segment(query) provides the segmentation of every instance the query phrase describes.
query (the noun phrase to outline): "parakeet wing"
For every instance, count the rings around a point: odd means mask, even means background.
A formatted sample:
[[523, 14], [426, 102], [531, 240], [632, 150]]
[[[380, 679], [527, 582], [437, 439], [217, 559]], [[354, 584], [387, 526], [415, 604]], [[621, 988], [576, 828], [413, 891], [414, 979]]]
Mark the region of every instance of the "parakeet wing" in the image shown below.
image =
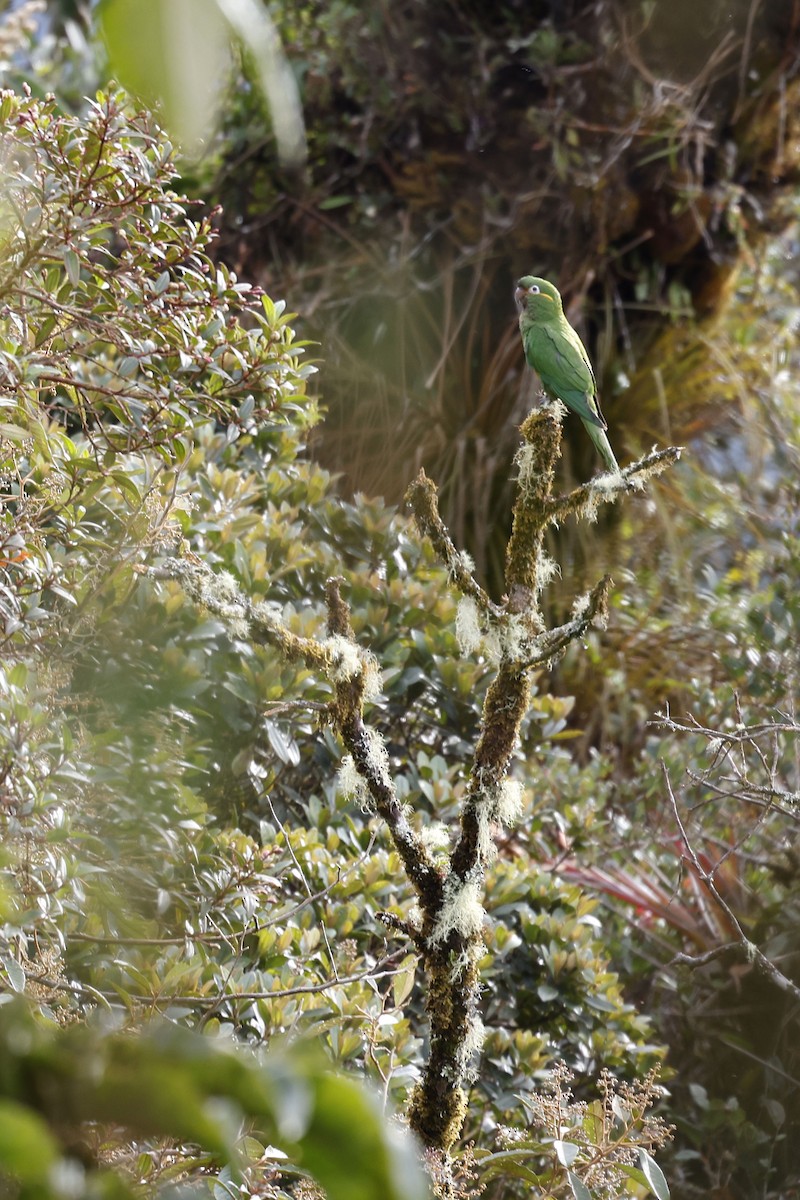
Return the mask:
[[596, 398], [596, 384], [591, 365], [579, 337], [568, 323], [564, 320], [558, 323], [550, 322], [533, 324], [524, 334], [524, 343], [527, 361], [539, 375], [546, 390], [556, 395], [574, 412], [586, 421], [605, 428], [606, 424]]

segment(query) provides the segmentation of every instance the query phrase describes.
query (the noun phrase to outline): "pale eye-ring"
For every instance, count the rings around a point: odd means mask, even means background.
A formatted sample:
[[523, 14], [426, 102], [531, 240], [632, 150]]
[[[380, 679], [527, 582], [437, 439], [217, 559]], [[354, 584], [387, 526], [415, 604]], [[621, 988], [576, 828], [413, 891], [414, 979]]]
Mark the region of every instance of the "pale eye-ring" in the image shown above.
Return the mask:
[[531, 285], [529, 289], [529, 294], [540, 294], [540, 288], [536, 285]]

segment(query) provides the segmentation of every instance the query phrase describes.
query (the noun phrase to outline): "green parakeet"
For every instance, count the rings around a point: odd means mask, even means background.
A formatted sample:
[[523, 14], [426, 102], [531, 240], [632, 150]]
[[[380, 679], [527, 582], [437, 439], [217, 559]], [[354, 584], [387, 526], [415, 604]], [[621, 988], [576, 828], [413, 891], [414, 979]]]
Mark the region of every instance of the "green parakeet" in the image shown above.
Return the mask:
[[524, 276], [518, 281], [514, 295], [519, 314], [519, 326], [527, 362], [537, 373], [545, 390], [565, 403], [566, 407], [579, 416], [609, 471], [619, 473], [620, 469], [606, 434], [607, 425], [599, 405], [595, 377], [584, 345], [564, 314], [560, 294], [553, 284], [542, 278]]

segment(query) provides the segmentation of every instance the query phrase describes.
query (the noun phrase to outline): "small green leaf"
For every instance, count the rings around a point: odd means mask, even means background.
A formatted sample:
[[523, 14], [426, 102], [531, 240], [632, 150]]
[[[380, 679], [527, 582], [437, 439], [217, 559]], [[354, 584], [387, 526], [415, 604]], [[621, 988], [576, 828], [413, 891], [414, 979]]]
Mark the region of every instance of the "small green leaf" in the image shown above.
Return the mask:
[[392, 982], [394, 1003], [398, 1008], [402, 1006], [411, 994], [414, 988], [416, 959], [410, 955], [404, 962], [401, 968], [394, 977]]
[[64, 263], [67, 275], [71, 283], [75, 286], [80, 282], [80, 261], [78, 256], [74, 250], [70, 249], [66, 249], [64, 253]]
[[124, 356], [119, 362], [117, 369], [117, 374], [124, 378], [129, 378], [135, 374], [138, 370], [139, 362], [137, 358], [133, 356]]
[[670, 1191], [665, 1176], [656, 1162], [644, 1149], [638, 1148], [639, 1164], [650, 1188], [658, 1200], [670, 1200]]
[[584, 1130], [592, 1146], [598, 1146], [601, 1140], [604, 1126], [603, 1113], [603, 1108], [600, 1101], [594, 1101], [588, 1105], [585, 1116], [582, 1123]]
[[29, 435], [27, 430], [19, 426], [4, 422], [0, 422], [0, 437], [15, 444], [22, 444]]
[[346, 195], [344, 196], [335, 196], [329, 197], [321, 201], [318, 206], [320, 211], [328, 211], [351, 204], [354, 198], [353, 196]]
[[279, 726], [271, 721], [265, 721], [264, 726], [267, 737], [274, 752], [281, 761], [293, 766], [297, 765], [300, 760], [300, 753], [296, 742], [291, 737], [287, 737]]
[[239, 1148], [244, 1156], [251, 1162], [257, 1162], [261, 1160], [265, 1152], [265, 1148], [263, 1144], [251, 1136], [245, 1136], [239, 1144]]
[[3, 960], [3, 965], [12, 988], [16, 992], [21, 994], [25, 991], [26, 979], [25, 973], [21, 965], [14, 959], [10, 957]]
[[145, 1178], [152, 1174], [154, 1167], [153, 1159], [149, 1153], [140, 1153], [137, 1159], [136, 1168], [136, 1172], [141, 1178]]
[[639, 1168], [627, 1163], [620, 1163], [618, 1165], [621, 1172], [634, 1181], [641, 1187], [648, 1190], [647, 1180], [644, 1174]]
[[580, 1178], [571, 1171], [567, 1170], [567, 1177], [575, 1200], [592, 1200], [592, 1194]]
[[133, 479], [132, 479], [122, 471], [112, 471], [108, 477], [114, 481], [130, 502], [135, 507], [141, 504], [142, 498], [140, 491]]
[[578, 1156], [579, 1152], [579, 1147], [573, 1143], [560, 1140], [556, 1140], [553, 1144], [559, 1161], [566, 1168], [570, 1167]]

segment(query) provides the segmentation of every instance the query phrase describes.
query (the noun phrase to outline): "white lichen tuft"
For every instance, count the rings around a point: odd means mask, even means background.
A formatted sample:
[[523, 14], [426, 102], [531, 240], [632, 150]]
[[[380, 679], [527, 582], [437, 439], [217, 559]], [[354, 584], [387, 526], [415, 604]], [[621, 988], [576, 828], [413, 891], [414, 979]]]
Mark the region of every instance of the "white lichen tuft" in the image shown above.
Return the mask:
[[378, 661], [370, 651], [361, 651], [363, 670], [363, 698], [368, 701], [373, 701], [382, 693], [383, 681]]
[[262, 600], [252, 606], [252, 612], [257, 621], [265, 626], [272, 628], [276, 628], [284, 626], [285, 624], [280, 606], [273, 601]]
[[327, 652], [331, 666], [331, 678], [333, 682], [343, 682], [359, 674], [362, 668], [362, 657], [358, 646], [349, 639], [338, 634], [334, 634], [324, 640], [323, 645]]
[[232, 637], [240, 641], [246, 641], [250, 636], [250, 627], [249, 623], [242, 614], [237, 612], [237, 614], [228, 616], [228, 626]]
[[485, 1040], [485, 1028], [480, 1016], [476, 1013], [471, 1018], [464, 1038], [458, 1049], [458, 1060], [463, 1075], [466, 1081], [472, 1081], [477, 1073], [477, 1058], [481, 1051]]
[[532, 659], [538, 655], [540, 648], [541, 621], [532, 609], [527, 612], [509, 614], [505, 619], [499, 631], [499, 638], [501, 655], [507, 661], [523, 661]]
[[521, 782], [506, 777], [498, 786], [495, 804], [495, 819], [504, 826], [511, 827], [519, 820], [523, 809], [523, 788]]
[[459, 602], [456, 613], [455, 631], [460, 651], [465, 656], [471, 654], [481, 646], [482, 634], [480, 626], [478, 605], [472, 597], [465, 596]]
[[337, 775], [337, 790], [342, 797], [347, 800], [352, 800], [360, 804], [362, 808], [369, 806], [370, 802], [369, 792], [366, 783], [357, 770], [351, 755], [349, 755], [342, 759]]
[[229, 571], [222, 571], [215, 576], [216, 583], [215, 588], [216, 592], [221, 602], [229, 604], [242, 604], [242, 595], [236, 578]]
[[506, 658], [512, 661], [517, 661], [525, 657], [530, 639], [528, 621], [524, 613], [510, 615], [505, 622], [502, 633], [502, 642]]
[[420, 839], [425, 847], [432, 852], [444, 852], [449, 849], [450, 841], [450, 832], [447, 826], [442, 822], [434, 822], [428, 825], [423, 825], [419, 832]]
[[529, 494], [532, 489], [537, 456], [535, 449], [531, 444], [525, 443], [519, 449], [514, 460], [518, 470], [518, 487], [523, 494]]
[[538, 632], [533, 623], [536, 619], [533, 612], [513, 614], [497, 622], [487, 615], [483, 614], [473, 597], [463, 597], [459, 603], [456, 615], [456, 635], [460, 651], [465, 656], [478, 650], [493, 665], [505, 660], [520, 660], [531, 656], [535, 649]]
[[451, 960], [449, 974], [454, 987], [464, 977], [465, 973], [470, 972], [486, 953], [486, 947], [482, 938], [477, 938], [472, 941], [455, 957]]
[[365, 731], [367, 746], [367, 754], [368, 764], [375, 776], [383, 779], [385, 783], [391, 784], [390, 761], [387, 749], [382, 735], [375, 729], [370, 728]]
[[572, 617], [577, 620], [584, 616], [590, 604], [590, 593], [586, 592], [578, 596], [573, 603], [571, 613]]
[[408, 911], [406, 917], [406, 921], [408, 928], [418, 933], [422, 930], [424, 919], [422, 911], [418, 904], [414, 902]]
[[495, 664], [499, 663], [503, 659], [504, 648], [503, 637], [498, 629], [491, 629], [484, 637], [482, 643], [483, 652], [486, 658], [490, 663]]
[[601, 493], [594, 490], [592, 485], [588, 490], [582, 512], [582, 514], [589, 523], [594, 523], [598, 520], [598, 515], [601, 498]]
[[467, 552], [463, 551], [457, 551], [453, 558], [450, 570], [450, 576], [451, 580], [456, 577], [459, 573], [465, 573], [471, 576], [474, 572], [475, 568], [475, 562]]
[[238, 587], [234, 578], [227, 572], [220, 573], [204, 575], [201, 581], [199, 591], [201, 602], [213, 611], [222, 614], [224, 610], [230, 607], [232, 603], [238, 602], [240, 608], [242, 603]]
[[204, 576], [200, 584], [199, 593], [200, 602], [228, 623], [232, 636], [240, 640], [246, 639], [249, 635], [250, 629], [245, 614], [245, 603], [235, 577], [230, 572], [224, 571], [219, 573]]
[[498, 854], [493, 834], [490, 807], [486, 804], [482, 804], [478, 807], [477, 816], [477, 849], [480, 862], [485, 865], [490, 864]]
[[330, 677], [333, 683], [342, 683], [362, 674], [363, 684], [363, 698], [368, 701], [376, 699], [382, 691], [383, 682], [378, 661], [372, 653], [363, 649], [350, 639], [341, 635], [331, 635], [323, 640], [322, 647], [326, 650], [330, 666]]
[[609, 471], [602, 474], [593, 479], [591, 485], [593, 490], [605, 495], [610, 496], [617, 492], [624, 491], [626, 487], [625, 481], [620, 472]]
[[465, 938], [471, 938], [478, 934], [483, 926], [485, 915], [480, 899], [482, 875], [478, 877], [469, 877], [462, 881], [457, 875], [451, 875], [445, 883], [443, 903], [430, 936], [431, 945], [435, 945], [446, 940], [455, 931]]
[[483, 1046], [485, 1038], [485, 1027], [479, 1015], [475, 1014], [470, 1022], [470, 1027], [463, 1044], [463, 1048], [466, 1055], [470, 1057], [479, 1053]]
[[553, 578], [560, 576], [561, 572], [560, 567], [557, 562], [544, 552], [541, 552], [538, 556], [536, 562], [535, 579], [534, 584], [535, 590], [538, 594], [551, 582]]

